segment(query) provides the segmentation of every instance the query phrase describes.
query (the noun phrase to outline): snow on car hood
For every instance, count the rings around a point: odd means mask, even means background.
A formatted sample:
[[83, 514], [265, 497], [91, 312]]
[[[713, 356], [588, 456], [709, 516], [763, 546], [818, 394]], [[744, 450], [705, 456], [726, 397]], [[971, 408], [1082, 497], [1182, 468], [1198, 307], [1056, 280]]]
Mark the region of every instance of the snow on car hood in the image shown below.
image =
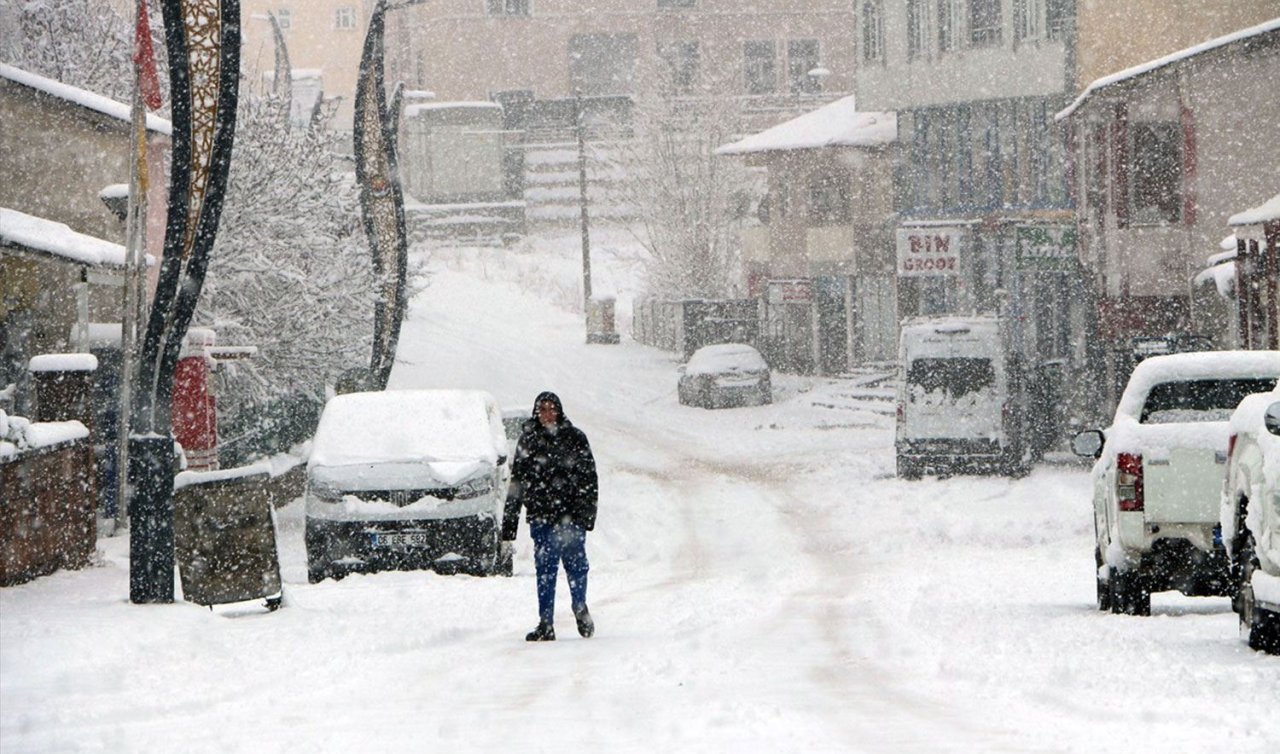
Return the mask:
[[358, 479], [361, 484], [381, 484], [398, 479], [423, 487], [428, 480], [449, 487], [492, 469], [507, 445], [494, 399], [482, 391], [451, 390], [406, 390], [340, 395], [328, 401], [319, 423], [308, 464], [310, 477], [325, 480]]
[[690, 358], [685, 369], [686, 375], [709, 375], [768, 371], [768, 366], [758, 351], [749, 345], [729, 343], [706, 346], [696, 351]]
[[368, 463], [333, 466], [309, 464], [308, 476], [311, 481], [326, 484], [345, 491], [393, 489], [434, 489], [452, 487], [493, 472], [494, 464], [483, 460], [466, 461], [431, 461], [384, 463]]

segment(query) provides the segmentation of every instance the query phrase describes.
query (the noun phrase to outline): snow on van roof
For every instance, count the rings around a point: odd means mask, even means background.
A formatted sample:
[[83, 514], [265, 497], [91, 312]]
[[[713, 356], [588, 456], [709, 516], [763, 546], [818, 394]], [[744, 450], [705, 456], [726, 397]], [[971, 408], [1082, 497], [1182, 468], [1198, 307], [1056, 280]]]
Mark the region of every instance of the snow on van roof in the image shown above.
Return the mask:
[[906, 319], [902, 324], [902, 330], [925, 331], [943, 333], [961, 333], [976, 330], [998, 329], [999, 321], [997, 317], [988, 315], [972, 315], [968, 316], [947, 316], [915, 317]]
[[1169, 382], [1234, 378], [1280, 378], [1280, 351], [1203, 351], [1150, 357], [1138, 364], [1130, 378], [1117, 409], [1117, 415], [1136, 416], [1140, 413], [1147, 394], [1156, 385]]
[[321, 416], [308, 465], [332, 467], [377, 463], [487, 460], [493, 464], [507, 442], [499, 424], [496, 400], [486, 392], [474, 390], [400, 390], [339, 395], [329, 400]]

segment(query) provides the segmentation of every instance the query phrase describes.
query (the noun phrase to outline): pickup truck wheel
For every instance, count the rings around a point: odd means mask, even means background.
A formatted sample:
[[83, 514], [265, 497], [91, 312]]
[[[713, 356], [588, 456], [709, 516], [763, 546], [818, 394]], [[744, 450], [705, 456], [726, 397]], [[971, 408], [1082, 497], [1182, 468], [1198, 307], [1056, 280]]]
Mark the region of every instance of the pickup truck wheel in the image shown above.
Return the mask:
[[1252, 586], [1252, 577], [1259, 564], [1255, 553], [1256, 543], [1253, 534], [1246, 527], [1240, 530], [1239, 545], [1236, 549], [1236, 562], [1237, 568], [1233, 569], [1238, 576], [1237, 593], [1241, 631], [1247, 636], [1248, 646], [1252, 649], [1273, 654], [1280, 654], [1280, 615], [1258, 608]]
[[1101, 576], [1101, 570], [1103, 564], [1099, 548], [1095, 548], [1095, 565], [1096, 597], [1097, 609], [1104, 612], [1110, 610], [1112, 604], [1109, 580], [1103, 580]]
[[1111, 609], [1112, 613], [1140, 616], [1150, 616], [1150, 593], [1143, 582], [1141, 572], [1136, 569], [1127, 571], [1113, 570], [1109, 581], [1110, 589]]

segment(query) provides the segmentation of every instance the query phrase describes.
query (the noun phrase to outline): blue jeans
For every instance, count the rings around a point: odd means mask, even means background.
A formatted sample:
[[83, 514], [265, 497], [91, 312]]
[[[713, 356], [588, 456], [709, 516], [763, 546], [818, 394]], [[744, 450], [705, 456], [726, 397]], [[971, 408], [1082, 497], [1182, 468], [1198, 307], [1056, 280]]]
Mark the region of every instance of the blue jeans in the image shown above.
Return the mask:
[[559, 565], [563, 560], [574, 610], [585, 607], [589, 565], [585, 551], [585, 529], [570, 523], [552, 524], [531, 522], [530, 530], [533, 541], [540, 622], [553, 624], [556, 585]]

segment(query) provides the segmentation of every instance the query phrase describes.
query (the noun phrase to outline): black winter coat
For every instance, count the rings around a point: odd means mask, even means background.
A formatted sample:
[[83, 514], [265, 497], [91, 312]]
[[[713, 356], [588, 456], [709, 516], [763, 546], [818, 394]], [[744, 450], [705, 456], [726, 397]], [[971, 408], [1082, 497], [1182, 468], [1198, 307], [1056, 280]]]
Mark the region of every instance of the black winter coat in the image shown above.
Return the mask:
[[[589, 531], [594, 528], [597, 512], [598, 482], [594, 458], [586, 436], [565, 417], [558, 397], [551, 393], [542, 393], [535, 402], [534, 416], [525, 422], [514, 454], [511, 483], [505, 507], [502, 535], [504, 540], [515, 540], [520, 508], [524, 506], [528, 522], [558, 523], [566, 519]], [[557, 406], [559, 419], [553, 431], [542, 426], [537, 417], [537, 404], [550, 400]]]

